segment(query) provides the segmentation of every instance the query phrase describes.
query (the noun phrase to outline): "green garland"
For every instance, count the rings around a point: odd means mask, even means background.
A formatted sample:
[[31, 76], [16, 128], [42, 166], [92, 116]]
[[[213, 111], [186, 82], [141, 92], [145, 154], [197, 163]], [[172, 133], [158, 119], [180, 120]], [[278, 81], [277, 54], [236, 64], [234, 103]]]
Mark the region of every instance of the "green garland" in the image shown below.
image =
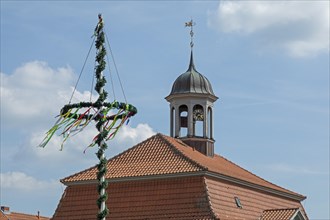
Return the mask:
[[[95, 142], [98, 144], [99, 148], [98, 153], [96, 154], [99, 160], [99, 164], [97, 166], [98, 169], [97, 178], [99, 182], [98, 189], [99, 197], [97, 201], [97, 204], [100, 211], [97, 216], [97, 220], [101, 220], [105, 219], [109, 212], [109, 211], [105, 204], [107, 197], [106, 189], [108, 185], [105, 177], [107, 170], [107, 161], [104, 155], [104, 153], [108, 146], [104, 141], [109, 132], [105, 129], [103, 129], [105, 120], [99, 119], [98, 124], [97, 122], [96, 128], [98, 129], [99, 133]], [[97, 36], [97, 39], [95, 43], [96, 49], [98, 50], [98, 54], [96, 56], [96, 62], [98, 62], [95, 73], [97, 80], [95, 87], [95, 90], [99, 93], [99, 97], [97, 101], [98, 104], [103, 104], [108, 94], [104, 92], [103, 88], [106, 82], [105, 78], [101, 72], [105, 69], [106, 63], [104, 59], [106, 52], [104, 45], [104, 41], [103, 22], [101, 17], [99, 14], [99, 22], [97, 26], [95, 31]], [[103, 210], [101, 209], [103, 204]]]
[[[92, 147], [98, 144], [98, 150], [96, 155], [99, 160], [97, 167], [98, 171], [97, 178], [99, 182], [97, 188], [100, 197], [97, 200], [97, 205], [99, 209], [97, 216], [97, 220], [105, 220], [105, 219], [109, 212], [105, 203], [108, 197], [106, 191], [108, 184], [105, 177], [107, 172], [107, 160], [105, 156], [105, 151], [108, 147], [105, 141], [113, 139], [125, 121], [128, 123], [130, 117], [134, 116], [137, 112], [137, 109], [132, 105], [115, 101], [110, 103], [105, 101], [108, 93], [103, 88], [106, 83], [106, 80], [103, 74], [106, 64], [104, 57], [106, 56], [106, 50], [104, 46], [105, 42], [105, 36], [103, 30], [103, 21], [100, 13], [99, 16], [99, 21], [95, 29], [95, 33], [96, 39], [95, 44], [97, 52], [95, 59], [97, 63], [95, 70], [96, 81], [95, 90], [99, 95], [99, 96], [96, 102], [82, 102], [74, 104], [67, 104], [61, 109], [59, 117], [55, 124], [46, 134], [46, 136], [39, 146], [44, 148], [57, 131], [63, 128], [61, 135], [63, 135], [63, 141], [61, 145], [61, 149], [68, 138], [75, 135], [83, 130], [92, 121], [96, 121], [96, 127], [99, 133], [94, 138], [92, 143], [87, 147]], [[117, 110], [117, 113], [113, 114], [112, 110]], [[83, 109], [87, 109], [82, 113]]]

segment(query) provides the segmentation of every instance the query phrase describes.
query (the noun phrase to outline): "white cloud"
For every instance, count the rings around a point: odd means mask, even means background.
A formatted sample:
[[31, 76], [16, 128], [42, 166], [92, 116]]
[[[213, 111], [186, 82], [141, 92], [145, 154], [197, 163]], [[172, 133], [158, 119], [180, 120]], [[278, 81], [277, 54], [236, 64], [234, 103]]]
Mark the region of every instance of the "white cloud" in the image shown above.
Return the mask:
[[[64, 161], [68, 161], [74, 159], [80, 159], [85, 149], [86, 151], [87, 159], [91, 159], [93, 160], [96, 158], [94, 154], [89, 152], [95, 152], [96, 147], [92, 148], [86, 149], [92, 141], [95, 136], [98, 133], [95, 126], [91, 125], [86, 127], [82, 132], [70, 138], [64, 144], [63, 150], [61, 152], [60, 150], [63, 139], [62, 136], [54, 135], [45, 148], [37, 147], [41, 142], [45, 135], [45, 132], [37, 132], [31, 134], [29, 143], [24, 151], [17, 152], [23, 157], [30, 155], [35, 157], [39, 160], [51, 161], [55, 163], [60, 164], [57, 162]], [[152, 128], [147, 124], [138, 124], [136, 128], [132, 127], [128, 125], [123, 125], [114, 139], [107, 142], [109, 148], [107, 154], [112, 156], [119, 153], [136, 144], [146, 139], [155, 134]]]
[[108, 152], [109, 150], [109, 156], [113, 156], [120, 153], [125, 150], [141, 142], [155, 134], [155, 133], [151, 127], [147, 124], [138, 124], [135, 128], [130, 126], [126, 126], [124, 125], [118, 133], [115, 138], [107, 143], [109, 147]]
[[138, 124], [136, 128], [133, 128], [129, 126], [123, 126], [117, 136], [118, 140], [118, 142], [129, 142], [130, 145], [133, 145], [138, 143], [150, 137], [156, 133], [152, 130], [152, 128], [147, 124]]
[[[44, 62], [38, 61], [33, 61], [25, 64], [18, 68], [11, 74], [1, 73], [1, 109], [6, 126], [16, 126], [25, 122], [42, 121], [43, 116], [50, 115], [54, 115], [59, 106], [60, 102], [63, 102], [63, 96], [58, 94], [70, 94], [70, 82], [72, 84], [73, 72], [69, 67], [65, 68], [59, 68], [55, 70], [51, 68]], [[66, 101], [68, 100], [67, 95], [66, 95]]]
[[235, 33], [248, 35], [252, 35], [259, 43], [261, 42], [264, 46], [276, 48], [278, 46], [287, 50], [290, 55], [297, 57], [312, 56], [324, 52], [329, 52], [329, 1], [221, 1], [217, 11], [210, 13], [209, 22], [210, 26], [222, 32], [229, 33]]
[[[4, 122], [3, 122], [6, 126], [25, 129], [27, 128], [20, 125], [28, 125], [32, 130], [34, 126], [42, 125], [44, 123], [50, 123], [53, 118], [58, 114], [61, 107], [68, 102], [72, 94], [75, 75], [73, 71], [70, 67], [63, 67], [55, 69], [51, 68], [46, 62], [38, 61], [35, 61], [26, 63], [19, 67], [11, 74], [1, 73], [1, 92], [0, 96], [1, 100], [1, 109]], [[74, 100], [89, 100], [90, 96], [90, 92], [85, 91], [83, 92], [75, 91], [74, 96]]]
[[[98, 162], [95, 154], [97, 147], [88, 149], [85, 154], [83, 152], [92, 141], [94, 137], [98, 133], [93, 122], [88, 125], [83, 131], [67, 140], [64, 145], [63, 151], [60, 150], [63, 139], [60, 135], [61, 130], [54, 135], [45, 148], [37, 147], [43, 139], [47, 130], [51, 128], [55, 122], [60, 109], [70, 99], [73, 89], [75, 75], [72, 69], [68, 67], [53, 69], [46, 62], [36, 61], [24, 64], [11, 73], [1, 73], [1, 150], [1, 157], [2, 173], [0, 173], [2, 202], [8, 204], [15, 204], [19, 201], [29, 202], [29, 198], [38, 198], [33, 205], [37, 207], [47, 208], [50, 216], [54, 211], [52, 207], [56, 208], [60, 196], [64, 188], [58, 179], [60, 179], [93, 166]], [[152, 128], [146, 124], [137, 124], [135, 128], [129, 125], [123, 125], [115, 138], [107, 142], [108, 146], [106, 153], [108, 159], [154, 134]], [[72, 102], [90, 101], [90, 92], [84, 91], [76, 91]]]
[[[53, 69], [47, 63], [39, 61], [35, 61], [24, 64], [18, 68], [11, 74], [1, 73], [1, 123], [4, 129], [1, 131], [9, 135], [3, 135], [4, 139], [2, 150], [11, 151], [5, 159], [7, 161], [18, 161], [22, 164], [27, 163], [26, 169], [42, 169], [41, 167], [47, 165], [47, 169], [65, 170], [69, 163], [79, 169], [86, 168], [95, 164], [96, 157], [94, 153], [96, 149], [88, 149], [84, 155], [84, 151], [98, 133], [95, 127], [95, 123], [91, 123], [80, 133], [70, 138], [65, 142], [63, 151], [60, 150], [63, 138], [58, 136], [62, 131], [58, 131], [52, 138], [45, 148], [37, 147], [45, 137], [45, 133], [51, 128], [57, 119], [53, 118], [58, 114], [61, 107], [68, 102], [72, 93], [72, 86], [75, 75], [70, 67]], [[109, 147], [107, 154], [109, 157], [120, 152], [154, 134], [152, 128], [146, 124], [138, 124], [135, 128], [128, 125], [123, 125], [115, 138], [108, 142]], [[91, 93], [86, 91], [82, 92], [76, 91], [73, 102], [84, 101], [89, 101]], [[10, 130], [14, 130], [19, 132], [10, 132], [6, 132]]]
[[6, 189], [25, 191], [38, 191], [47, 189], [48, 190], [52, 190], [58, 188], [60, 186], [59, 182], [54, 180], [48, 181], [39, 180], [22, 172], [9, 172], [5, 173], [1, 173], [0, 175], [1, 183], [1, 188]]

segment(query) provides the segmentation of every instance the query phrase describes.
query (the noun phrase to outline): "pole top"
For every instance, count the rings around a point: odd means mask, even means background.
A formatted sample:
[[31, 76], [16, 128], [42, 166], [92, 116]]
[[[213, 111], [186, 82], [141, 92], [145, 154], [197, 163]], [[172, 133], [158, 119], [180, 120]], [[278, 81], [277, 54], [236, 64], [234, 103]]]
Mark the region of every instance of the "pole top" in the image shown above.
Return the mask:
[[191, 40], [190, 45], [192, 51], [194, 45], [193, 40], [194, 33], [193, 30], [193, 26], [197, 25], [196, 24], [193, 20], [194, 19], [189, 20], [191, 21], [185, 22], [185, 27], [190, 27], [191, 30], [190, 31]]

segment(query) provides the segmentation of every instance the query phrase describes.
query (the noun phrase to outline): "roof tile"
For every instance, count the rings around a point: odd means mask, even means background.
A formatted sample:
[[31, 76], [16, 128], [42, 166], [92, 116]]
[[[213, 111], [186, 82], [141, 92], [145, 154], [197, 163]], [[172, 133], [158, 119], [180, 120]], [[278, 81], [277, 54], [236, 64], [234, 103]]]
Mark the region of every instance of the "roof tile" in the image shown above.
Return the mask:
[[51, 218], [41, 216], [33, 215], [21, 213], [13, 212], [7, 213], [3, 213], [1, 210], [0, 212], [1, 212], [0, 216], [0, 220], [48, 220]]
[[260, 219], [261, 220], [272, 220], [276, 219], [285, 220], [291, 220], [294, 215], [300, 209], [298, 208], [291, 208], [289, 209], [279, 209], [265, 210], [262, 215]]
[[[106, 178], [108, 179], [115, 178], [144, 176], [182, 173], [206, 171], [230, 177], [260, 186], [295, 195], [303, 199], [306, 197], [276, 185], [265, 180], [246, 170], [223, 157], [215, 154], [214, 157], [208, 157], [189, 146], [180, 140], [160, 134], [156, 134], [150, 138], [140, 143], [109, 160], [107, 165], [108, 171]], [[96, 180], [97, 167], [96, 166], [68, 177], [61, 180], [63, 183], [67, 183], [79, 181]]]
[[[298, 207], [303, 210], [301, 203], [298, 201], [291, 200], [281, 197], [266, 193], [246, 187], [243, 187], [233, 183], [225, 181], [218, 181], [217, 179], [213, 178], [206, 177], [205, 180], [212, 210], [219, 216], [221, 220], [226, 219], [230, 220], [239, 219], [259, 219], [259, 218], [264, 210], [268, 210], [281, 209], [286, 210], [286, 209], [294, 207], [294, 208]], [[239, 198], [241, 203], [242, 207], [238, 207], [235, 202], [235, 197]], [[278, 216], [275, 218], [268, 218], [264, 220], [283, 220]], [[307, 216], [305, 212], [303, 211], [304, 216]]]
[[[174, 147], [170, 147], [170, 145], [162, 135], [156, 135], [116, 156], [109, 160], [107, 166], [108, 170], [106, 178], [113, 178], [128, 177], [141, 176], [165, 174], [188, 172], [193, 172], [203, 170], [199, 165], [185, 157]], [[69, 182], [89, 180], [96, 180], [97, 167], [95, 166], [91, 168], [68, 177], [60, 181], [65, 183]]]
[[[166, 179], [157, 179], [145, 181], [112, 182], [107, 189], [108, 197], [107, 203], [110, 213], [108, 218], [113, 220], [120, 219], [132, 220], [135, 219], [175, 219], [188, 220], [195, 219], [206, 220], [217, 219], [212, 213], [204, 184], [203, 177], [197, 177], [174, 178]], [[59, 220], [63, 219], [70, 220], [75, 220], [94, 219], [97, 213], [98, 209], [95, 201], [97, 197], [96, 184], [84, 184], [68, 186], [54, 215], [53, 220]]]

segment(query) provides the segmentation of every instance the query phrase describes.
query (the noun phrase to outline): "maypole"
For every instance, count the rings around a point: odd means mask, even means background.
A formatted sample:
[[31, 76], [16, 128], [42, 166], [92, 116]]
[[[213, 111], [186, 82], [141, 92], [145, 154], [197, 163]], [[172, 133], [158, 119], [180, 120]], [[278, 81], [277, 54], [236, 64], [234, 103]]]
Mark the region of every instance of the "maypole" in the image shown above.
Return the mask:
[[[96, 80], [95, 91], [99, 94], [98, 99], [94, 102], [82, 102], [71, 105], [71, 101], [61, 109], [59, 118], [55, 124], [46, 134], [46, 136], [39, 146], [41, 147], [45, 147], [55, 133], [57, 131], [62, 128], [63, 141], [61, 146], [61, 150], [65, 141], [71, 136], [75, 135], [80, 132], [92, 121], [96, 121], [96, 127], [99, 133], [94, 137], [93, 141], [88, 147], [92, 147], [97, 144], [98, 146], [98, 150], [96, 154], [99, 160], [97, 167], [98, 171], [97, 173], [99, 198], [97, 199], [97, 203], [99, 210], [97, 216], [97, 220], [105, 220], [109, 212], [106, 205], [107, 195], [106, 191], [108, 184], [106, 179], [107, 167], [107, 160], [105, 156], [105, 151], [108, 147], [106, 141], [114, 138], [119, 129], [129, 118], [137, 113], [137, 109], [132, 105], [115, 101], [106, 103], [107, 93], [104, 89], [106, 82], [103, 72], [106, 66], [105, 58], [106, 54], [105, 42], [104, 25], [101, 14], [98, 15], [99, 20], [94, 32], [96, 50], [97, 52], [95, 60], [97, 64], [95, 67], [95, 74]], [[113, 110], [117, 110], [116, 114]]]
[[[99, 132], [99, 137], [97, 142], [99, 149], [96, 154], [99, 160], [97, 177], [99, 182], [98, 190], [99, 194], [99, 198], [98, 199], [97, 204], [99, 208], [98, 219], [100, 220], [104, 220], [108, 214], [108, 210], [106, 206], [107, 195], [105, 191], [107, 187], [107, 183], [105, 179], [105, 175], [107, 171], [107, 166], [106, 168], [107, 161], [103, 152], [107, 149], [107, 145], [104, 140], [107, 135], [108, 135], [108, 131], [104, 130], [104, 125], [105, 121], [100, 117], [96, 126]], [[106, 63], [104, 59], [106, 54], [106, 50], [104, 46], [105, 38], [103, 30], [103, 26], [104, 26], [101, 14], [98, 14], [99, 21], [95, 29], [95, 34], [97, 38], [95, 44], [97, 50], [96, 61], [98, 64], [96, 67], [96, 73], [95, 71], [97, 81], [95, 88], [99, 95], [97, 102], [101, 106], [97, 109], [101, 112], [105, 111], [104, 110], [104, 102], [108, 94], [104, 90], [104, 86], [106, 82], [105, 78], [103, 75], [103, 71], [105, 68]]]

